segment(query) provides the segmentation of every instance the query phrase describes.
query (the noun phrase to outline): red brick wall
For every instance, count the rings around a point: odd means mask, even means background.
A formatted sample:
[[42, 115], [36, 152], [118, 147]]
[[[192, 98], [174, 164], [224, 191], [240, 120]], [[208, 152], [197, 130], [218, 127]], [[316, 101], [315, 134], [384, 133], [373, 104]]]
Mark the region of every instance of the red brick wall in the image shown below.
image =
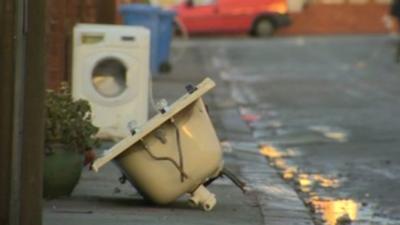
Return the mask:
[[73, 26], [79, 22], [96, 22], [96, 0], [48, 0], [48, 18], [47, 30], [48, 42], [47, 46], [48, 50], [48, 58], [47, 73], [48, 87], [53, 88], [58, 87], [60, 82], [64, 80], [67, 80], [70, 72], [71, 52], [71, 42], [70, 42]]
[[382, 33], [386, 33], [390, 31], [385, 22], [385, 16], [387, 19], [388, 8], [387, 4], [368, 3], [366, 4], [321, 4], [317, 3], [308, 5], [303, 12], [292, 14], [293, 24], [289, 27], [280, 31], [279, 34], [284, 35], [311, 35], [344, 34], [359, 34]]
[[[48, 0], [48, 16], [49, 20], [47, 27], [48, 44], [47, 45], [48, 50], [47, 83], [49, 88], [54, 88], [58, 87], [61, 81], [69, 80], [71, 72], [71, 56], [72, 52], [71, 41], [73, 27], [77, 23], [95, 23], [98, 21], [109, 23], [113, 23], [117, 22], [118, 14], [115, 13], [116, 9], [116, 5], [123, 3], [141, 2], [138, 0]], [[101, 11], [107, 17], [115, 15], [117, 18], [111, 19], [114, 21], [108, 21], [110, 18], [103, 18], [100, 14], [100, 10], [104, 10], [105, 7], [99, 7], [101, 3], [104, 6], [112, 6], [105, 12]]]

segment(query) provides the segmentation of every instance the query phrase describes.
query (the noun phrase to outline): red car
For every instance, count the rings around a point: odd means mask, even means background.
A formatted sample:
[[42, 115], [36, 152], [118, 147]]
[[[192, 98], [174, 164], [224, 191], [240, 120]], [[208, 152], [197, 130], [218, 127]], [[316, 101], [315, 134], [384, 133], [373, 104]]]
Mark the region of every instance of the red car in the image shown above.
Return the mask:
[[195, 33], [249, 33], [255, 36], [269, 36], [273, 34], [276, 29], [290, 24], [290, 19], [288, 15], [288, 6], [286, 0], [203, 0], [202, 3], [194, 3], [198, 1], [188, 0], [175, 7], [178, 19], [188, 32], [192, 34]]

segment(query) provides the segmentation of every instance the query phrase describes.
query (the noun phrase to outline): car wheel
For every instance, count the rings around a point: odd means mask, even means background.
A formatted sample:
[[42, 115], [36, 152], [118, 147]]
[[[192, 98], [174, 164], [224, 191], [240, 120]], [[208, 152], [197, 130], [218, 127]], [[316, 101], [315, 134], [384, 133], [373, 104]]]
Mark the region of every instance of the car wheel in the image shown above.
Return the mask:
[[253, 28], [253, 32], [254, 36], [261, 37], [269, 37], [274, 33], [275, 29], [274, 23], [268, 18], [262, 18], [258, 20], [257, 20]]

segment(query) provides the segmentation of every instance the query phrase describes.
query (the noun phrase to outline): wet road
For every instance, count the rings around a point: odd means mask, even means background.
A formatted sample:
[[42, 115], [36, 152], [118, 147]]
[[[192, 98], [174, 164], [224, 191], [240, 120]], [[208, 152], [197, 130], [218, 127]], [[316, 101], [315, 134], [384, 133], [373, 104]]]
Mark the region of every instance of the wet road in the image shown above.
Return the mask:
[[[252, 128], [254, 137], [265, 145], [265, 154], [305, 201], [320, 214], [328, 224], [346, 224], [351, 221], [355, 224], [400, 224], [400, 66], [394, 63], [394, 39], [386, 36], [355, 37], [344, 37], [279, 38], [267, 40], [241, 39], [227, 40], [201, 40], [199, 45], [209, 49], [210, 61], [225, 81], [230, 83], [232, 95], [241, 106], [240, 110]], [[321, 223], [317, 215], [315, 223]]]

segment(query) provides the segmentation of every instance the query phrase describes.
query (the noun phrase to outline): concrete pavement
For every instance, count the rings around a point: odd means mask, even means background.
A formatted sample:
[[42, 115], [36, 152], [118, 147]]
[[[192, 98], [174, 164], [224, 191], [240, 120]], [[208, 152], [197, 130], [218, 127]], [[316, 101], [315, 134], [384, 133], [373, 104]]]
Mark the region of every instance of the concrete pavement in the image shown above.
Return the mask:
[[224, 179], [216, 181], [210, 188], [216, 194], [218, 201], [217, 205], [212, 212], [204, 212], [196, 208], [190, 208], [186, 203], [187, 198], [183, 198], [168, 206], [155, 206], [144, 201], [138, 193], [128, 184], [119, 184], [118, 179], [120, 174], [114, 165], [109, 165], [98, 173], [85, 170], [80, 182], [71, 197], [48, 201], [44, 202], [44, 225], [70, 225], [83, 224], [87, 225], [150, 224], [223, 224], [308, 225], [313, 224], [309, 212], [291, 186], [281, 179], [277, 172], [259, 152], [259, 143], [255, 140], [252, 132], [247, 123], [243, 121], [243, 114], [238, 107], [238, 101], [232, 97], [234, 95], [231, 82], [221, 79], [221, 73], [212, 56], [215, 52], [212, 46], [197, 44], [188, 46], [179, 42], [174, 49], [175, 54], [182, 57], [173, 58], [174, 70], [171, 74], [154, 78], [154, 99], [165, 98], [171, 103], [185, 92], [184, 88], [187, 83], [196, 84], [208, 75], [217, 82], [217, 87], [205, 97], [206, 102], [209, 106], [211, 116], [225, 150], [224, 157], [227, 165], [247, 182], [249, 186], [249, 192], [245, 195], [229, 181]]

